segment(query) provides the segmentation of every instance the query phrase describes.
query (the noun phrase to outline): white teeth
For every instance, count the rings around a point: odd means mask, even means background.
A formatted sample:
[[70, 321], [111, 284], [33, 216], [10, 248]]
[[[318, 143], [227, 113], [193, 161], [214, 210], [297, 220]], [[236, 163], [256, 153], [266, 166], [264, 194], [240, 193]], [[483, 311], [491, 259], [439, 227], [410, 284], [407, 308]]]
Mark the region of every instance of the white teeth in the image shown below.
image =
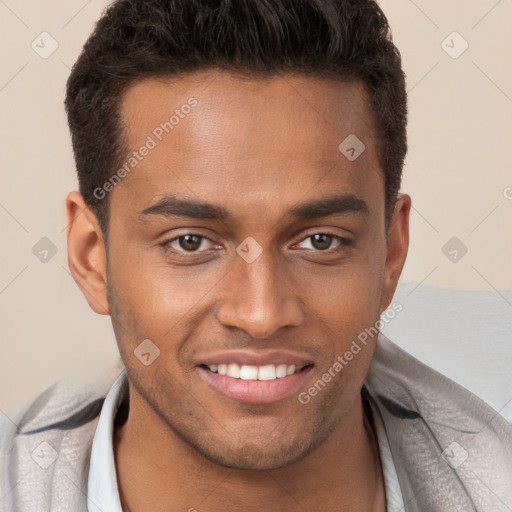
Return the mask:
[[253, 366], [243, 365], [240, 370], [240, 379], [247, 380], [257, 380], [258, 378], [258, 368], [257, 366]]
[[295, 365], [287, 365], [287, 364], [255, 366], [249, 365], [243, 365], [241, 366], [235, 363], [228, 364], [210, 365], [208, 367], [210, 371], [215, 372], [221, 375], [226, 375], [230, 377], [245, 380], [273, 380], [277, 378], [283, 378], [296, 372], [297, 368]]
[[259, 367], [258, 374], [258, 379], [261, 380], [271, 380], [276, 379], [276, 369], [275, 365], [267, 365]]
[[235, 363], [232, 363], [228, 365], [226, 375], [233, 378], [240, 378], [240, 369], [239, 365]]
[[276, 376], [277, 378], [281, 378], [287, 376], [287, 365], [285, 364], [281, 364], [276, 367]]

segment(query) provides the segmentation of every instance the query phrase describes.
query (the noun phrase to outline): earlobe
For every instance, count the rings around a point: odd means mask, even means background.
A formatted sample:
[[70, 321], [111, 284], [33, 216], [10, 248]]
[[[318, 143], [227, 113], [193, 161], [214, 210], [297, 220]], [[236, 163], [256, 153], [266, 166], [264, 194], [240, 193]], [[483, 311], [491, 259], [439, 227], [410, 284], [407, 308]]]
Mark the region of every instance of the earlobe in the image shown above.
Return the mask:
[[381, 308], [381, 312], [385, 310], [390, 304], [396, 289], [407, 255], [409, 244], [409, 218], [411, 206], [411, 197], [406, 194], [399, 194], [395, 206], [394, 212], [388, 230], [388, 242], [385, 268], [385, 272]]
[[109, 310], [107, 295], [106, 252], [101, 231], [96, 216], [86, 204], [80, 192], [72, 191], [66, 199], [68, 263], [71, 274], [81, 290], [90, 306], [97, 314], [109, 315]]

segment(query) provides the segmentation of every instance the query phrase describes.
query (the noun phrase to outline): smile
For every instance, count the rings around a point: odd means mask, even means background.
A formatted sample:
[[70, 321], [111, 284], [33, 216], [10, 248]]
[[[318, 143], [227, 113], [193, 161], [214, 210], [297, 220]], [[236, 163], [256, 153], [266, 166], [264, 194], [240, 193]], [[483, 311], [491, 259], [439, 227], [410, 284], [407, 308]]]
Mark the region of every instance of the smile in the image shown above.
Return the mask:
[[241, 365], [234, 363], [229, 364], [209, 365], [208, 367], [210, 371], [222, 375], [227, 375], [228, 377], [245, 380], [257, 380], [264, 381], [273, 380], [279, 378], [283, 378], [296, 372], [301, 370], [303, 368], [297, 368], [296, 365], [289, 365], [285, 363], [281, 364], [272, 364], [259, 366], [245, 365]]
[[301, 366], [282, 364], [269, 364], [260, 366], [246, 365], [240, 365], [236, 363], [223, 363], [216, 365], [212, 364], [198, 366], [201, 375], [214, 390], [229, 398], [243, 402], [257, 404], [265, 404], [272, 403], [298, 393], [303, 388], [306, 377], [313, 368], [313, 364]]

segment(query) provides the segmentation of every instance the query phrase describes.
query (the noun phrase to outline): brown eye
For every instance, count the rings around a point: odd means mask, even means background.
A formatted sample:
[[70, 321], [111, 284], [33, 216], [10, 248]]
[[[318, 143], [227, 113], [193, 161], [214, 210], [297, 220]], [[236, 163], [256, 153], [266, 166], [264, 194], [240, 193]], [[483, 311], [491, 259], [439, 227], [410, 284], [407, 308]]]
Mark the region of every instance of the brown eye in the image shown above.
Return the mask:
[[333, 239], [332, 235], [325, 234], [323, 233], [319, 233], [314, 235], [310, 236], [312, 242], [312, 246], [316, 249], [321, 250], [325, 250], [329, 248]]
[[302, 248], [314, 250], [319, 252], [323, 251], [328, 252], [334, 252], [343, 250], [344, 248], [353, 245], [351, 240], [332, 233], [322, 232], [318, 232], [310, 235], [304, 238], [301, 243], [302, 244], [308, 240], [310, 245]]
[[201, 253], [206, 251], [199, 251], [204, 241], [212, 242], [209, 238], [203, 235], [192, 233], [189, 233], [172, 238], [161, 243], [165, 251], [182, 255], [188, 253]]
[[204, 238], [199, 235], [189, 234], [178, 237], [179, 247], [187, 251], [195, 251], [201, 246], [202, 238]]

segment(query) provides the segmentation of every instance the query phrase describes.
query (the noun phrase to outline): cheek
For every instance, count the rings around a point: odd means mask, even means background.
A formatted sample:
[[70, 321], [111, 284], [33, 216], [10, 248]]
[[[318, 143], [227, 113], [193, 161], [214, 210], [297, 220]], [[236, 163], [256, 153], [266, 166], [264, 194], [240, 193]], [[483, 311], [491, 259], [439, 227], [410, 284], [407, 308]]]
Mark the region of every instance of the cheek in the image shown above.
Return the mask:
[[331, 340], [332, 345], [326, 352], [327, 358], [323, 360], [321, 373], [328, 372], [325, 378], [330, 379], [329, 375], [335, 375], [330, 390], [338, 389], [332, 396], [333, 401], [337, 400], [336, 393], [341, 393], [345, 396], [353, 394], [369, 369], [376, 343], [378, 332], [374, 327], [380, 316], [380, 308], [381, 296], [384, 279], [383, 264], [376, 254], [367, 251], [346, 265], [323, 275], [316, 274], [309, 282], [307, 304], [314, 312], [312, 319], [327, 339]]
[[[216, 283], [222, 278], [215, 269], [204, 269], [198, 272], [191, 267], [173, 268], [160, 262], [152, 262], [150, 258], [127, 257], [127, 250], [124, 258], [113, 259], [108, 279], [113, 291], [109, 297], [112, 321], [120, 354], [126, 367], [137, 373], [145, 372], [151, 375], [136, 357], [137, 349], [143, 341], [149, 339], [159, 349], [158, 358], [149, 368], [166, 367], [177, 379], [187, 364], [183, 359], [183, 351], [191, 337], [197, 336], [200, 323], [199, 316], [208, 309]], [[147, 384], [151, 384], [151, 378]]]
[[113, 251], [109, 280], [115, 289], [123, 309], [129, 309], [140, 325], [160, 336], [193, 314], [195, 308], [201, 307], [209, 298], [209, 292], [223, 276], [220, 268], [211, 265], [177, 266], [166, 263], [159, 248], [144, 250], [127, 249], [123, 251]]
[[334, 332], [339, 332], [340, 328], [360, 328], [376, 321], [380, 313], [380, 305], [384, 279], [384, 263], [383, 258], [378, 258], [377, 246], [374, 250], [362, 250], [342, 264], [335, 267], [320, 267], [314, 272], [304, 273], [299, 281], [307, 283], [301, 290], [302, 297], [309, 306], [315, 310], [320, 317], [332, 325]]

